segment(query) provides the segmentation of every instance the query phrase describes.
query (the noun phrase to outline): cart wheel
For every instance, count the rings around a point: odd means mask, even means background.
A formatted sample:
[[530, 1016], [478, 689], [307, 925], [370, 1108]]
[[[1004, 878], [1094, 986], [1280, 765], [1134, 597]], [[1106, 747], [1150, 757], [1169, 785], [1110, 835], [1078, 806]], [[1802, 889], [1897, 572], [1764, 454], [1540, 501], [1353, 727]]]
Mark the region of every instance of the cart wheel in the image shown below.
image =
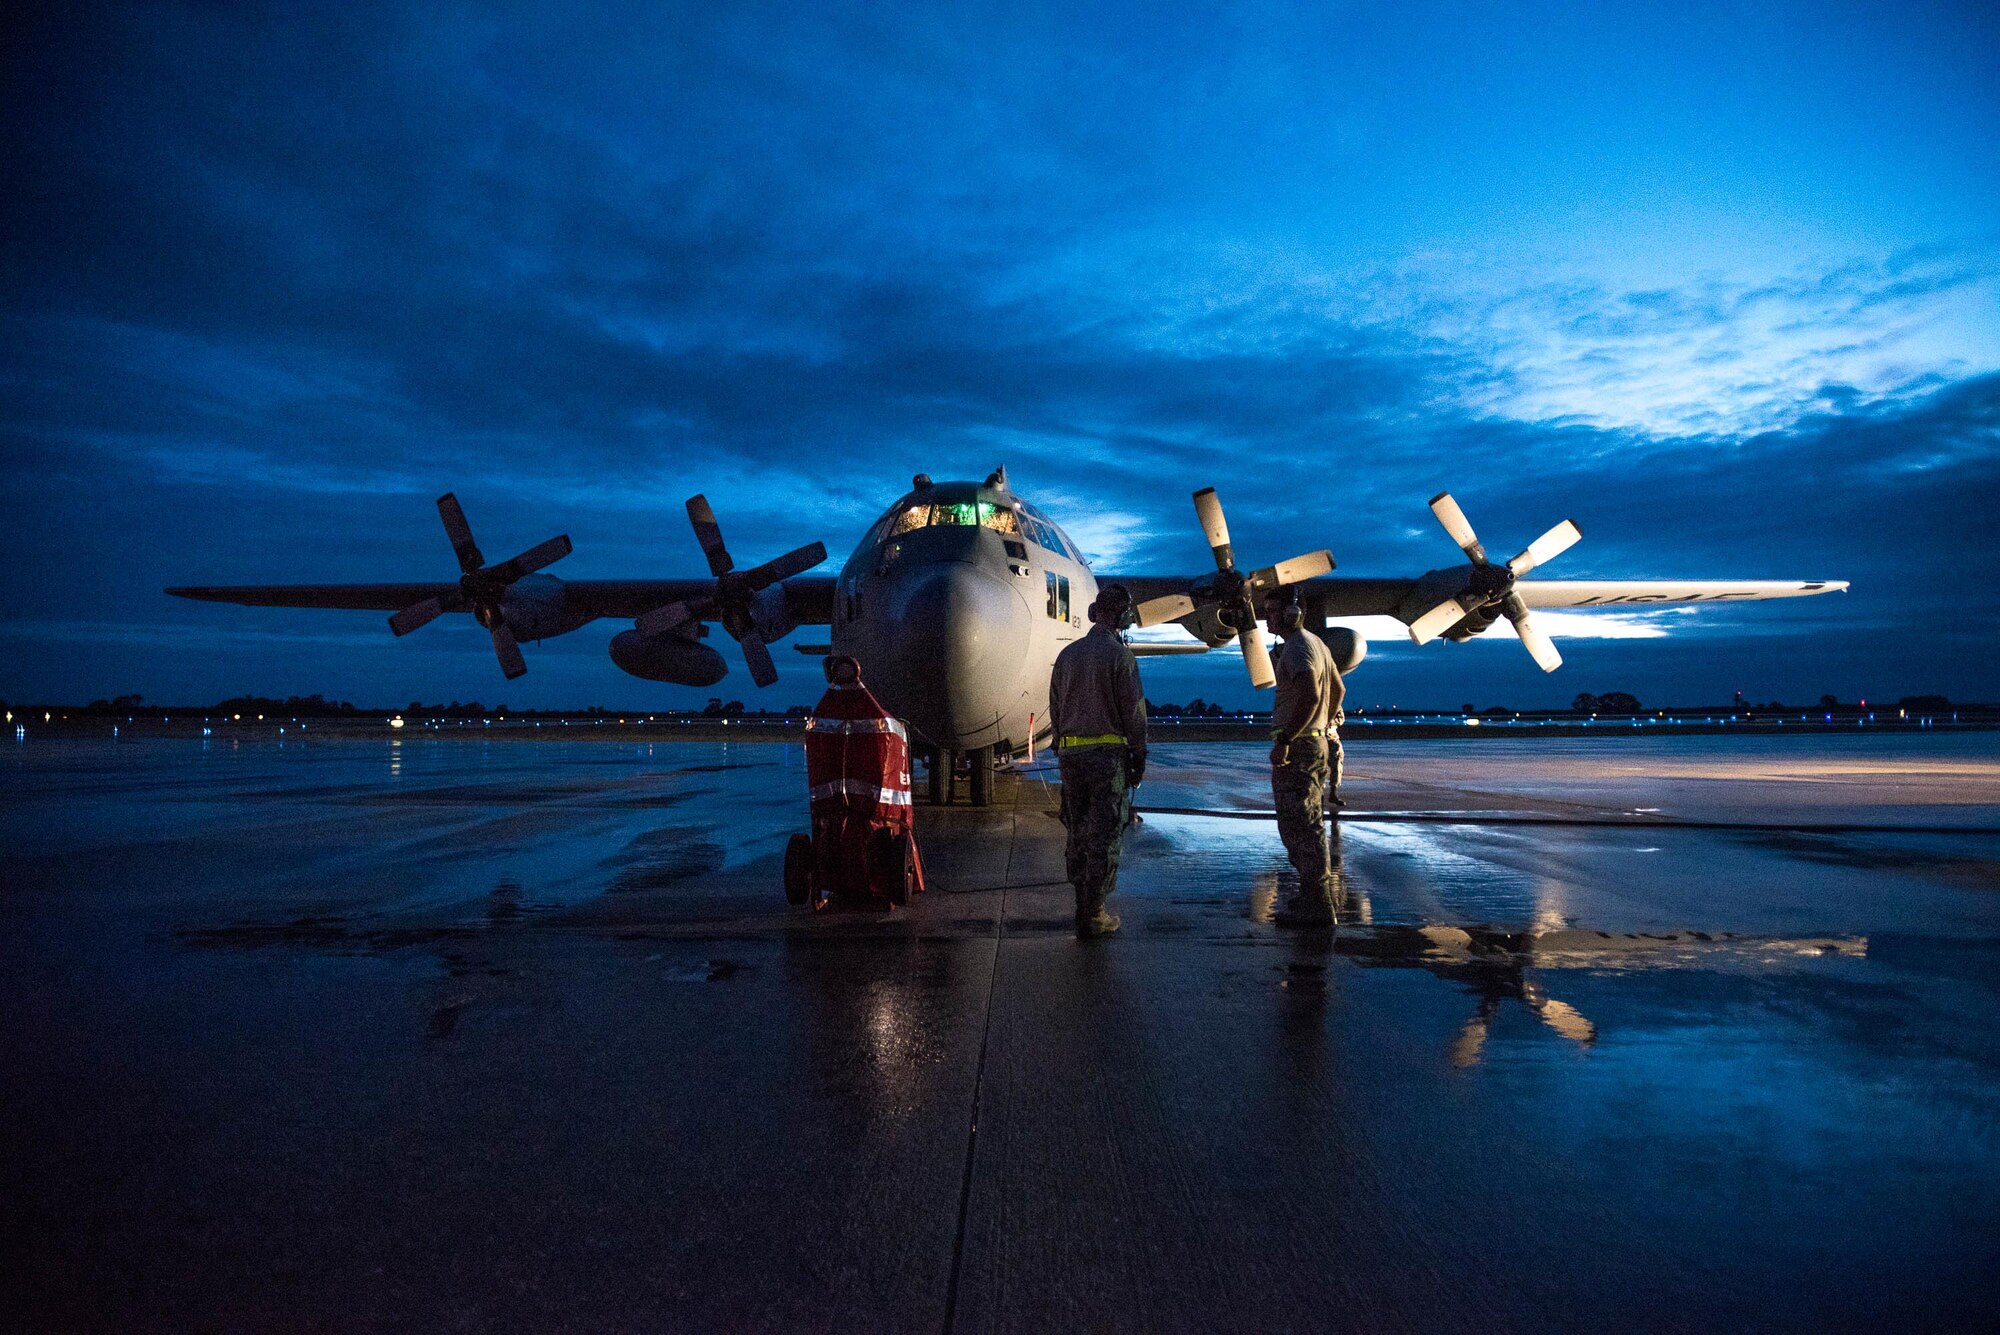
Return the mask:
[[811, 881], [813, 866], [813, 851], [810, 836], [803, 834], [793, 834], [786, 848], [783, 873], [785, 896], [792, 906], [805, 906], [811, 898]]
[[897, 907], [906, 906], [910, 900], [914, 878], [913, 845], [911, 834], [905, 832], [890, 836], [887, 857], [887, 880], [890, 903]]

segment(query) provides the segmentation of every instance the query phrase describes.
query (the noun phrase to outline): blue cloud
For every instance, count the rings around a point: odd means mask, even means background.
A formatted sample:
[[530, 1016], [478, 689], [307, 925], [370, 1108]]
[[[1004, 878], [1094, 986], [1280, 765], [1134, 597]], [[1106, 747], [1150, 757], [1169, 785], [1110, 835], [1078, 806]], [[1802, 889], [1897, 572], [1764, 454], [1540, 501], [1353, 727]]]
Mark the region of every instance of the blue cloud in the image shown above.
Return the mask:
[[[351, 697], [468, 694], [485, 660], [387, 642], [374, 653], [236, 635], [313, 636], [323, 619], [161, 605], [168, 582], [420, 577], [448, 569], [428, 498], [456, 488], [492, 550], [572, 532], [571, 576], [691, 573], [698, 565], [679, 501], [705, 489], [746, 552], [825, 538], [838, 556], [914, 471], [975, 476], [1004, 460], [1023, 489], [1081, 515], [1089, 544], [1120, 566], [1198, 567], [1188, 491], [1220, 485], [1245, 548], [1274, 555], [1329, 544], [1349, 573], [1411, 573], [1455, 559], [1422, 503], [1448, 486], [1501, 548], [1572, 514], [1589, 535], [1552, 575], [1851, 577], [1848, 599], [1707, 613], [1650, 645], [1596, 642], [1571, 659], [1694, 696], [1754, 666], [1770, 692], [1918, 688], [1992, 694], [1994, 599], [1973, 576], [1999, 553], [1979, 507], [1997, 488], [1994, 184], [1968, 146], [2000, 122], [1951, 35], [1915, 23], [1887, 45], [1858, 17], [1811, 38], [1827, 66], [1767, 69], [1761, 86], [1691, 110], [1673, 82], [1749, 62], [1756, 28], [1646, 64], [1643, 24], [1545, 19], [1533, 45], [1479, 17], [1451, 27], [1227, 6], [1161, 26], [1136, 8], [1069, 17], [639, 6], [557, 18], [540, 9], [154, 7], [32, 15], [18, 45], [0, 151], [5, 166], [0, 471], [15, 506], [16, 570], [0, 600], [15, 645], [0, 693], [53, 695], [254, 689], [259, 671]], [[608, 666], [599, 627], [549, 647], [520, 700], [656, 699]], [[1527, 703], [1571, 688], [1510, 674], [1524, 657], [1480, 644], [1371, 665], [1385, 693], [1475, 673]], [[1858, 79], [1883, 89], [1885, 51], [1925, 72], [1884, 92], [1872, 139], [1822, 139]], [[150, 659], [63, 625], [180, 626]], [[1771, 655], [1769, 629], [1815, 635], [1816, 676]], [[1161, 666], [1213, 698], [1230, 687], [1226, 664]], [[1759, 175], [1745, 147], [1783, 142], [1797, 157]], [[1876, 188], [1916, 165], [1930, 173], [1924, 191]], [[1597, 69], [1636, 69], [1615, 106]]]

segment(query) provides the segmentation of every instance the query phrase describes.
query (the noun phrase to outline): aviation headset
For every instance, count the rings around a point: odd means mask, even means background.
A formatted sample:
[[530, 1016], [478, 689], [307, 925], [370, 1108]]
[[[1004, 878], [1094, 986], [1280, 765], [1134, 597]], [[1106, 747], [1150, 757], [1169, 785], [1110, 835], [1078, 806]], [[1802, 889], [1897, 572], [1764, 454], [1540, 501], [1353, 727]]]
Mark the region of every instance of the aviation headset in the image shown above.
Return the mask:
[[1283, 633], [1289, 633], [1299, 628], [1304, 622], [1304, 609], [1296, 589], [1291, 586], [1283, 586], [1266, 602], [1266, 618], [1273, 629]]
[[1100, 618], [1100, 611], [1107, 617], [1115, 618], [1115, 630], [1124, 631], [1137, 625], [1137, 616], [1130, 593], [1123, 585], [1111, 584], [1100, 587], [1096, 599], [1087, 610], [1088, 618], [1096, 623]]

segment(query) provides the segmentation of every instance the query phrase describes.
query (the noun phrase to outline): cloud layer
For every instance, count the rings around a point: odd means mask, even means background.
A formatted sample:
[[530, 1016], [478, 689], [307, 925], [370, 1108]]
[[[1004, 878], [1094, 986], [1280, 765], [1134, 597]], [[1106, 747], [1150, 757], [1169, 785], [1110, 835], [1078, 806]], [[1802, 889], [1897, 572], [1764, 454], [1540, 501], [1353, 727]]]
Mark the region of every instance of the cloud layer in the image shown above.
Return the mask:
[[[383, 699], [476, 694], [491, 664], [442, 631], [432, 647], [328, 645], [327, 617], [177, 606], [156, 592], [169, 582], [421, 578], [450, 568], [428, 499], [455, 488], [490, 550], [572, 532], [571, 576], [690, 574], [698, 563], [679, 502], [705, 490], [746, 555], [824, 537], [837, 559], [914, 471], [976, 476], [1000, 462], [1109, 569], [1198, 569], [1189, 490], [1220, 486], [1242, 547], [1274, 556], [1326, 544], [1349, 574], [1417, 573], [1455, 558], [1422, 502], [1449, 486], [1496, 548], [1573, 515], [1588, 535], [1550, 576], [1851, 578], [1848, 598], [1606, 623], [1545, 682], [1511, 643], [1380, 654], [1356, 689], [1537, 700], [1622, 685], [1692, 699], [1762, 678], [1753, 695], [1934, 689], [1991, 696], [1998, 602], [1980, 575], [1998, 553], [1986, 510], [2000, 490], [2000, 253], [1961, 199], [1840, 231], [1798, 223], [1794, 253], [1773, 253], [1764, 220], [1677, 239], [1642, 265], [1585, 235], [1655, 236], [1623, 177], [1558, 172], [1620, 119], [1580, 87], [1573, 106], [1509, 85], [1492, 96], [1534, 114], [1481, 142], [1482, 107], [1408, 107], [1382, 74], [1411, 34], [1232, 7], [1165, 34], [1134, 16], [1054, 19], [631, 6], [558, 21], [540, 11], [163, 7], [38, 15], [26, 23], [8, 96], [3, 400], [0, 467], [15, 505], [17, 571], [4, 596], [10, 697], [296, 688]], [[545, 648], [519, 699], [649, 701], [671, 694], [617, 676], [596, 627]], [[1789, 120], [1746, 104], [1682, 141], [1757, 144]], [[1712, 149], [1675, 208], [1725, 210], [1727, 149]], [[1930, 81], [1975, 128], [1993, 111], [1936, 51]], [[1427, 180], [1405, 157], [1455, 141], [1465, 170]], [[1225, 664], [1177, 661], [1165, 676], [1235, 690]], [[1622, 163], [1636, 173], [1662, 146], [1634, 142]], [[1467, 217], [1467, 196], [1518, 212]]]

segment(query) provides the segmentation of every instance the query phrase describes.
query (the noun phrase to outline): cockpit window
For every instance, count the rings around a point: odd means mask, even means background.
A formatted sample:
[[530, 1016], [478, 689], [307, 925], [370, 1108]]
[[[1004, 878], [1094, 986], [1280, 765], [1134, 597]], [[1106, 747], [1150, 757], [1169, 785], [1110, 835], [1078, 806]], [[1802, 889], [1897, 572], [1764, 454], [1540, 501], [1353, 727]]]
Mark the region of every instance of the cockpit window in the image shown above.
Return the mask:
[[987, 501], [911, 505], [898, 513], [878, 535], [871, 535], [878, 541], [899, 537], [917, 529], [932, 526], [985, 527], [1009, 536], [1019, 536], [1022, 531], [1021, 521], [1011, 508]]
[[1020, 521], [1029, 537], [1039, 545], [1052, 552], [1074, 559], [1080, 560], [1074, 550], [1068, 547], [1057, 529], [1031, 506], [1023, 504]]
[[972, 502], [939, 504], [933, 508], [932, 523], [939, 526], [976, 526], [978, 519], [978, 505]]

